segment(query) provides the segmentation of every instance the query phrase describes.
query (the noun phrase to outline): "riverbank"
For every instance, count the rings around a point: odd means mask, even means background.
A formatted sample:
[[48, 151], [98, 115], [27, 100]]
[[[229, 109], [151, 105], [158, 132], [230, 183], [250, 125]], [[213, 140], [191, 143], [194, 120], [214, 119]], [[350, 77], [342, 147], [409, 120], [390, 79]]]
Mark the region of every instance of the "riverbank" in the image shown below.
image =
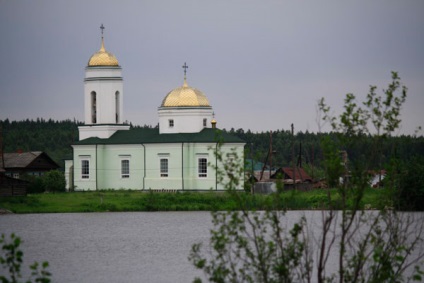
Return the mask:
[[[8, 197], [0, 199], [0, 208], [15, 213], [61, 213], [84, 212], [101, 212], [148, 211], [202, 211], [225, 210], [239, 210], [243, 205], [246, 209], [253, 210], [275, 209], [302, 210], [328, 209], [328, 193], [332, 196], [332, 207], [337, 209], [340, 202], [336, 189], [316, 190], [306, 192], [296, 191], [286, 191], [281, 193], [277, 199], [275, 195], [252, 195], [238, 192], [235, 196], [228, 193], [206, 192], [201, 193], [195, 192], [179, 192], [171, 193], [140, 191], [107, 191], [33, 194], [22, 197]], [[382, 189], [367, 189], [361, 204], [364, 209], [379, 209], [388, 205], [387, 201], [387, 193]]]

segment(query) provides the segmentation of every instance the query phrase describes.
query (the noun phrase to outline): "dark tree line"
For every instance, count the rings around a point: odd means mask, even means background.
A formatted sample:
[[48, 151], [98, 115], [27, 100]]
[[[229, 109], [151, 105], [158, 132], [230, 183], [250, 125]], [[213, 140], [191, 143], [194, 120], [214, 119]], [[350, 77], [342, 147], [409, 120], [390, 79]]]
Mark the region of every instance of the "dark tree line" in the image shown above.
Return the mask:
[[[47, 120], [39, 118], [35, 120], [10, 121], [6, 119], [1, 121], [4, 152], [29, 151], [44, 151], [60, 165], [63, 166], [63, 159], [72, 157], [72, 143], [78, 140], [78, 127], [84, 123], [74, 120], [55, 121], [51, 119]], [[264, 162], [269, 151], [272, 140], [272, 164], [277, 167], [286, 166], [292, 166], [292, 161], [303, 165], [312, 164], [319, 168], [323, 159], [321, 144], [323, 137], [329, 137], [337, 140], [337, 133], [324, 133], [298, 132], [293, 135], [290, 130], [280, 130], [272, 131], [272, 138], [270, 131], [260, 132], [255, 133], [249, 130], [237, 129], [232, 129], [226, 131], [237, 136], [246, 142], [247, 158], [253, 157], [257, 161]], [[395, 157], [405, 162], [424, 155], [424, 137], [407, 136], [386, 137], [381, 143], [382, 159], [374, 162], [375, 169], [389, 161], [391, 157]], [[372, 137], [363, 135], [352, 148], [340, 148], [347, 151], [349, 159], [354, 160], [361, 157], [362, 153], [367, 151], [373, 142]], [[139, 126], [130, 124], [131, 127], [152, 127], [147, 125]]]
[[[247, 143], [246, 148], [248, 156], [252, 150], [252, 156], [259, 161], [264, 162], [271, 146], [272, 141], [273, 160], [272, 164], [276, 166], [291, 166], [294, 159], [294, 164], [300, 164], [300, 158], [303, 165], [313, 163], [315, 166], [320, 167], [323, 159], [323, 154], [321, 144], [323, 138], [328, 137], [334, 140], [339, 138], [339, 133], [322, 133], [298, 132], [293, 135], [290, 130], [283, 130], [272, 131], [272, 138], [270, 131], [254, 133], [249, 130], [245, 131], [241, 129], [236, 130], [232, 128], [231, 130], [227, 130], [227, 132], [235, 135], [242, 139]], [[375, 170], [388, 163], [391, 158], [395, 158], [407, 162], [419, 156], [424, 157], [424, 136], [417, 137], [408, 135], [402, 135], [400, 136], [386, 137], [381, 142], [381, 147], [382, 157], [378, 160], [373, 160], [372, 166]], [[375, 137], [364, 135], [355, 139], [355, 144], [348, 148], [340, 148], [348, 153], [349, 160], [356, 160], [363, 157], [364, 153], [369, 152], [370, 147], [373, 145]]]
[[72, 157], [72, 150], [71, 145], [73, 142], [78, 140], [78, 126], [82, 125], [82, 123], [74, 120], [55, 121], [51, 119], [47, 120], [40, 118], [36, 120], [9, 121], [8, 119], [0, 121], [2, 126], [3, 146], [4, 152], [31, 151], [44, 151], [57, 163], [62, 167], [64, 166], [63, 159]]

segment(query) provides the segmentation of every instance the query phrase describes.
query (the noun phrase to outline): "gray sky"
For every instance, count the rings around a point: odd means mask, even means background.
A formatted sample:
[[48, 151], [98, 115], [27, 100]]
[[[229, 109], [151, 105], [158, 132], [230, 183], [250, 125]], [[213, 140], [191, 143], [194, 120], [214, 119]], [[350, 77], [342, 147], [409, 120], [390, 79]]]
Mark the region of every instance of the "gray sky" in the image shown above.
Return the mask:
[[346, 93], [353, 93], [362, 100], [368, 91], [370, 85], [378, 85], [378, 93], [389, 84], [391, 71], [397, 71], [409, 90], [402, 114], [403, 125], [399, 133], [412, 134], [416, 128], [424, 123], [424, 1], [365, 0], [353, 1], [213, 0], [99, 1], [65, 0], [23, 1], [0, 0], [0, 118], [14, 120], [43, 118], [84, 120], [83, 89], [84, 70], [90, 57], [100, 48], [100, 23], [105, 25], [105, 48], [116, 56], [123, 69], [124, 83], [124, 119], [140, 125], [158, 123], [157, 108], [169, 91], [182, 85], [184, 61], [189, 65], [187, 76], [189, 85], [197, 88], [205, 93], [214, 109], [219, 128], [261, 131], [282, 129], [287, 130], [293, 122], [297, 131], [317, 131], [316, 102], [322, 96], [338, 113]]

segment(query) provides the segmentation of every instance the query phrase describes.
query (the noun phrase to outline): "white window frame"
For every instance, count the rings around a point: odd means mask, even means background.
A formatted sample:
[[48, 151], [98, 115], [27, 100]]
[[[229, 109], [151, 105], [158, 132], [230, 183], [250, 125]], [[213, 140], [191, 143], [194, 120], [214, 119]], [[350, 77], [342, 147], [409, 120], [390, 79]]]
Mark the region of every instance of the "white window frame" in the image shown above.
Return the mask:
[[[125, 159], [121, 159], [121, 168], [120, 166], [121, 172], [121, 179], [129, 179], [130, 177], [130, 159], [126, 158]], [[127, 163], [127, 166], [124, 164]]]
[[[81, 159], [81, 179], [90, 179], [90, 160], [88, 159]], [[86, 163], [86, 166], [83, 164]]]
[[203, 127], [207, 127], [207, 118], [204, 118], [203, 121]]
[[200, 156], [199, 158], [198, 156], [197, 169], [197, 174], [198, 178], [207, 178], [208, 174], [208, 158], [205, 156]]
[[175, 123], [174, 124], [174, 119], [169, 119], [168, 122], [169, 127], [172, 128], [174, 127]]
[[[159, 166], [160, 176], [161, 178], [165, 178], [169, 177], [169, 158], [165, 157], [160, 157], [159, 162]], [[164, 165], [166, 164], [166, 168], [162, 165]], [[164, 161], [166, 161], [166, 163], [162, 163]]]

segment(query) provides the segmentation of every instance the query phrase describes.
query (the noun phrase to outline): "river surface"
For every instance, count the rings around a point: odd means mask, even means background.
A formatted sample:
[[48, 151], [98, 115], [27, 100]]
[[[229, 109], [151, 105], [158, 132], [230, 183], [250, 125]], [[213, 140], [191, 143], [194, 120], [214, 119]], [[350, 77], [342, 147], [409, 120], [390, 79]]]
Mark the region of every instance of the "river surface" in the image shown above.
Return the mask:
[[[210, 212], [129, 212], [127, 213], [86, 213], [52, 214], [0, 215], [0, 232], [9, 235], [13, 232], [23, 240], [21, 247], [24, 252], [24, 259], [23, 270], [26, 278], [28, 274], [28, 265], [36, 261], [48, 261], [50, 265], [49, 270], [53, 275], [53, 282], [88, 282], [92, 283], [101, 282], [192, 282], [195, 277], [203, 277], [202, 272], [194, 268], [187, 259], [191, 248], [192, 244], [200, 242], [208, 243], [212, 226]], [[289, 223], [297, 221], [305, 212], [288, 212], [286, 216]], [[309, 218], [316, 218], [321, 212], [306, 212]]]

